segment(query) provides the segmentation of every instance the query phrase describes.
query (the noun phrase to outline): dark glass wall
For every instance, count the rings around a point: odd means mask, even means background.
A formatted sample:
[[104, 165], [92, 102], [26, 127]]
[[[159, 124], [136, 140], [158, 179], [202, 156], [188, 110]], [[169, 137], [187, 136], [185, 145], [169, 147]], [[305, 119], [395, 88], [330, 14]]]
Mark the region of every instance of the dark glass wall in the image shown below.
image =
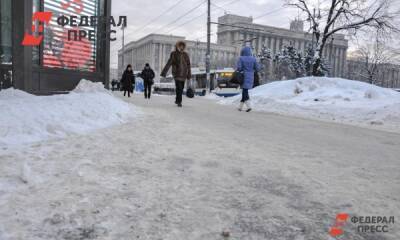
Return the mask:
[[81, 71], [96, 72], [97, 48], [97, 36], [95, 41], [89, 40], [87, 37], [83, 38], [80, 41], [68, 40], [68, 30], [75, 30], [94, 31], [95, 37], [97, 34], [97, 27], [89, 26], [84, 26], [76, 27], [66, 26], [62, 27], [57, 22], [57, 18], [62, 15], [67, 17], [74, 16], [80, 17], [81, 16], [99, 16], [99, 0], [80, 0], [71, 5], [67, 8], [63, 7], [62, 2], [55, 0], [44, 0], [44, 11], [49, 11], [53, 13], [53, 17], [49, 25], [45, 27], [45, 32], [43, 56], [43, 66], [50, 68], [60, 68]]
[[12, 1], [10, 0], [1, 0], [0, 3], [0, 58], [0, 64], [6, 65], [4, 64], [11, 65], [12, 63], [12, 9], [11, 4], [12, 6]]
[[12, 63], [13, 59], [12, 48], [12, 0], [1, 0], [0, 3], [0, 90], [2, 89], [11, 87], [13, 83], [12, 72]]
[[[49, 94], [72, 91], [82, 78], [96, 82], [102, 82], [108, 87], [109, 75], [109, 41], [103, 37], [111, 29], [105, 24], [96, 27], [86, 26], [74, 27], [74, 30], [94, 30], [94, 41], [87, 38], [77, 41], [68, 40], [68, 35], [69, 26], [62, 27], [57, 24], [57, 19], [60, 15], [71, 16], [100, 16], [109, 17], [111, 12], [111, 0], [29, 0], [0, 0], [2, 9], [1, 16], [11, 15], [11, 29], [5, 30], [6, 34], [2, 33], [8, 24], [3, 24], [3, 16], [1, 27], [1, 51], [7, 51], [10, 47], [5, 36], [11, 36], [13, 45], [11, 47], [12, 64], [7, 65], [11, 69], [14, 77], [13, 87], [37, 94]], [[38, 11], [51, 11], [53, 15], [50, 23], [44, 26], [43, 33], [39, 32], [39, 22], [32, 22], [32, 15]], [[34, 35], [43, 35], [43, 40], [40, 46], [22, 46], [23, 35], [31, 29], [37, 32], [28, 32]], [[10, 3], [7, 13], [5, 9], [6, 3]], [[3, 67], [0, 67], [1, 77], [3, 74]], [[72, 3], [66, 7], [60, 4]]]

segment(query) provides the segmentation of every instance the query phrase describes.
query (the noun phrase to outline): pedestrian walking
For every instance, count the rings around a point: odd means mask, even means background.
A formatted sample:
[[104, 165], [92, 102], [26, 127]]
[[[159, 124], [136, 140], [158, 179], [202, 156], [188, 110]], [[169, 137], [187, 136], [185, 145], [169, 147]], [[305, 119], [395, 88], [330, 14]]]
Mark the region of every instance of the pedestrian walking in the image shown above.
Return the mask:
[[244, 76], [244, 79], [242, 85], [241, 84], [242, 90], [242, 97], [238, 111], [242, 111], [243, 110], [243, 106], [246, 104], [247, 108], [246, 112], [250, 112], [252, 110], [250, 102], [249, 91], [249, 90], [253, 88], [254, 84], [254, 82], [255, 72], [259, 72], [260, 68], [255, 57], [252, 55], [252, 51], [250, 47], [246, 46], [241, 51], [241, 55], [238, 60], [237, 63], [237, 71], [242, 72]]
[[172, 52], [168, 61], [161, 74], [161, 76], [165, 78], [168, 71], [172, 66], [172, 74], [175, 81], [176, 93], [176, 98], [175, 102], [178, 107], [182, 107], [182, 96], [186, 80], [191, 80], [191, 69], [190, 58], [187, 52], [185, 52], [186, 47], [186, 43], [182, 41], [178, 41], [175, 47], [175, 51]]
[[144, 84], [144, 91], [145, 99], [150, 99], [152, 86], [154, 83], [155, 74], [153, 70], [151, 68], [149, 64], [150, 63], [146, 63], [145, 67], [142, 71], [141, 76], [143, 78]]
[[112, 87], [111, 90], [114, 91], [117, 84], [117, 81], [114, 79], [112, 79], [111, 84]]
[[134, 88], [133, 86], [135, 83], [135, 77], [132, 68], [133, 67], [129, 64], [124, 72], [121, 80], [122, 86], [122, 88], [124, 92], [124, 96], [126, 96], [126, 93], [128, 93], [128, 97], [130, 97], [130, 94], [133, 93]]

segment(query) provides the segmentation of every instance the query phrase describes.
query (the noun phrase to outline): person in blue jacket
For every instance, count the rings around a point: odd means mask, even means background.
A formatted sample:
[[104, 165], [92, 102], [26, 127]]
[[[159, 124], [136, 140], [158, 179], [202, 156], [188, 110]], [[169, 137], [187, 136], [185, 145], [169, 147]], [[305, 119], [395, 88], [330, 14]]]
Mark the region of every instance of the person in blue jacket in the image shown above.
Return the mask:
[[253, 55], [252, 53], [252, 49], [250, 47], [246, 46], [241, 51], [241, 55], [237, 62], [237, 70], [244, 73], [244, 80], [242, 86], [242, 97], [238, 111], [242, 111], [243, 110], [243, 106], [246, 104], [247, 108], [246, 112], [250, 112], [252, 110], [250, 102], [249, 93], [249, 89], [252, 89], [254, 85], [254, 78], [255, 72], [260, 70], [259, 64], [258, 64], [256, 59]]

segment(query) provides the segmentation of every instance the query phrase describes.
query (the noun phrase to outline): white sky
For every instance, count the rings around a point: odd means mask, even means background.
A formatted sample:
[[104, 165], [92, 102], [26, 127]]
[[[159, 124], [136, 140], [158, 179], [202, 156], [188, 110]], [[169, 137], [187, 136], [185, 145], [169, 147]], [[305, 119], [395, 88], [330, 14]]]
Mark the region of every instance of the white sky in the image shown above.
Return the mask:
[[[185, 0], [170, 11], [150, 24], [147, 23], [164, 12], [172, 6], [179, 2], [179, 0], [168, 0], [164, 1], [160, 0], [135, 1], [129, 0], [112, 0], [112, 15], [117, 18], [117, 16], [126, 15], [128, 18], [128, 26], [125, 32], [125, 43], [141, 38], [151, 33], [168, 34], [183, 36], [187, 39], [195, 40], [206, 41], [206, 2], [203, 0]], [[224, 15], [224, 11], [233, 14], [256, 17], [270, 13], [253, 21], [257, 23], [274, 26], [288, 28], [291, 20], [297, 17], [299, 11], [289, 8], [283, 8], [283, 0], [212, 0], [212, 3], [218, 6], [212, 5], [212, 21], [216, 22], [218, 17]], [[122, 47], [122, 31], [117, 29], [117, 41], [111, 43], [111, 66], [116, 68], [117, 64], [117, 51]], [[201, 4], [201, 7], [171, 25], [167, 25], [188, 11]], [[216, 26], [213, 26], [212, 33], [216, 32]], [[190, 22], [178, 28], [177, 27], [189, 21]], [[217, 39], [213, 33], [213, 41]]]
[[[112, 0], [112, 14], [116, 19], [120, 16], [128, 16], [128, 26], [125, 32], [125, 43], [141, 38], [151, 33], [168, 34], [183, 36], [187, 39], [193, 40], [206, 41], [206, 0], [149, 0], [145, 1], [131, 0]], [[254, 22], [261, 24], [278, 27], [289, 28], [289, 22], [299, 16], [299, 10], [284, 6], [284, 0], [212, 0], [212, 17], [212, 21], [216, 22], [219, 16], [223, 16], [225, 11], [232, 14], [255, 17]], [[117, 53], [122, 45], [122, 31], [117, 28], [117, 41], [111, 42], [111, 67], [117, 68]], [[202, 6], [181, 19], [173, 23], [173, 21], [198, 5]], [[152, 22], [152, 20], [170, 8], [175, 5], [176, 6], [162, 16]], [[213, 25], [212, 30], [213, 36], [212, 40], [216, 41], [216, 26]], [[392, 5], [400, 5], [400, 0], [398, 3]]]

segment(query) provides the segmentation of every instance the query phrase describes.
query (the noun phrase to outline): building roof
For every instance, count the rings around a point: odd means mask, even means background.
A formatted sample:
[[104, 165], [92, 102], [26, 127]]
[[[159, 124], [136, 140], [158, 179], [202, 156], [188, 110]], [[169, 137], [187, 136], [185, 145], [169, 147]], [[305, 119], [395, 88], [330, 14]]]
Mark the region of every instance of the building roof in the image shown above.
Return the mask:
[[[174, 45], [177, 41], [181, 41], [183, 40], [187, 43], [187, 47], [194, 47], [205, 48], [207, 43], [206, 42], [191, 40], [186, 40], [186, 38], [182, 36], [169, 35], [163, 34], [149, 34], [135, 41], [132, 41], [125, 45], [125, 51], [126, 51], [132, 48], [136, 48], [148, 43], [149, 42], [165, 43]], [[223, 45], [215, 43], [211, 43], [211, 48], [214, 49], [218, 48], [218, 50], [232, 51], [236, 51], [234, 46]], [[122, 53], [122, 49], [118, 49], [118, 54]]]
[[[218, 26], [218, 34], [228, 31], [245, 31], [252, 32], [282, 37], [302, 39], [311, 39], [312, 36], [313, 35], [305, 31], [295, 31], [287, 28], [277, 27], [273, 26], [254, 23], [252, 17], [245, 17], [237, 15], [231, 14], [226, 14], [218, 18], [218, 23], [221, 23]], [[346, 39], [344, 34], [334, 34], [333, 36], [335, 44], [340, 45], [347, 47], [348, 45], [348, 40]], [[299, 21], [298, 19], [295, 21]]]

